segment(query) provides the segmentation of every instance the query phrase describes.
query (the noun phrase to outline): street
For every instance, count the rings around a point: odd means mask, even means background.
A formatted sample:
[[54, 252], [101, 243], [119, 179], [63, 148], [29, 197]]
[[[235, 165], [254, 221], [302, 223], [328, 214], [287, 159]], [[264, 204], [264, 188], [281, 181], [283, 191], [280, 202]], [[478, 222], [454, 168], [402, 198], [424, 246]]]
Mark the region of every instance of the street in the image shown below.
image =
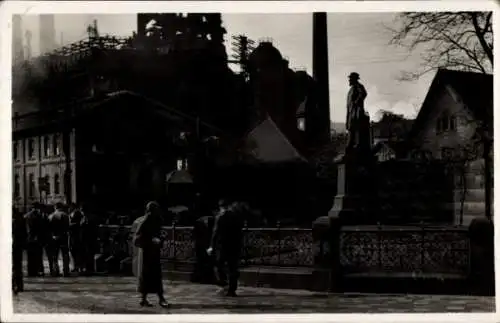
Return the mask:
[[302, 290], [291, 290], [245, 287], [240, 287], [237, 298], [228, 298], [217, 295], [217, 287], [210, 285], [201, 285], [184, 282], [164, 281], [166, 297], [171, 305], [169, 309], [163, 309], [158, 306], [156, 296], [151, 295], [149, 299], [155, 306], [151, 308], [140, 308], [139, 298], [136, 292], [135, 277], [79, 277], [57, 278], [25, 278], [25, 292], [13, 297], [14, 312], [18, 314], [49, 313], [122, 314], [156, 314], [179, 313], [189, 314], [212, 313], [216, 314], [233, 313], [401, 313], [471, 312], [493, 312], [495, 307], [494, 297], [419, 295], [388, 295], [334, 294], [318, 293]]

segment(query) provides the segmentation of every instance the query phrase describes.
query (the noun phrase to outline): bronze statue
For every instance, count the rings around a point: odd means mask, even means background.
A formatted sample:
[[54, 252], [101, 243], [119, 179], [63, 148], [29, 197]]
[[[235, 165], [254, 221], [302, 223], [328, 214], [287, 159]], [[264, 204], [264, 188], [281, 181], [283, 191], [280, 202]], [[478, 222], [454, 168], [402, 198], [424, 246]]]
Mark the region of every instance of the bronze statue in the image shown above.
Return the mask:
[[358, 73], [354, 72], [349, 75], [349, 81], [350, 89], [347, 98], [347, 113], [346, 128], [349, 134], [349, 137], [346, 152], [353, 149], [364, 149], [369, 148], [370, 144], [369, 127], [369, 118], [366, 114], [364, 107], [364, 101], [367, 97], [367, 93], [364, 87], [359, 81], [360, 77]]

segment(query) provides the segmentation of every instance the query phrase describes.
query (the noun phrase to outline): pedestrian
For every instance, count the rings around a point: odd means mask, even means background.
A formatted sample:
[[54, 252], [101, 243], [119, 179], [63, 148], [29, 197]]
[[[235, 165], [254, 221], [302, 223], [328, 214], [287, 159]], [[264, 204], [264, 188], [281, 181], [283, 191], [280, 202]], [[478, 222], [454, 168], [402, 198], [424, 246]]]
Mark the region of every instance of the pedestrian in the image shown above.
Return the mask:
[[[229, 203], [227, 207], [222, 207], [216, 216], [213, 231], [211, 242], [211, 246], [208, 250], [208, 254], [215, 254], [217, 267], [218, 279], [218, 283], [223, 289], [225, 292], [227, 287], [226, 296], [233, 297], [237, 296], [236, 293], [239, 275], [239, 264], [241, 255], [241, 251], [243, 239], [243, 233], [244, 221], [247, 215], [248, 207], [245, 203], [237, 201], [233, 199], [233, 201]], [[226, 277], [229, 276], [229, 283]]]
[[94, 257], [97, 252], [98, 246], [98, 224], [95, 216], [93, 212], [86, 206], [82, 206], [80, 209], [81, 215], [82, 215], [80, 227], [81, 233], [82, 257], [82, 261], [84, 266], [84, 275], [89, 276], [93, 275], [95, 271]]
[[29, 277], [35, 277], [43, 274], [43, 224], [42, 205], [39, 203], [33, 203], [31, 210], [23, 217], [26, 223], [27, 235], [27, 252], [28, 274]]
[[140, 305], [149, 307], [152, 306], [147, 299], [148, 294], [153, 293], [157, 294], [159, 299], [159, 304], [162, 308], [169, 306], [164, 297], [163, 292], [162, 271], [160, 258], [161, 252], [161, 247], [164, 241], [161, 235], [162, 218], [159, 205], [155, 202], [149, 202], [146, 207], [145, 215], [142, 221], [138, 226], [137, 230], [134, 237], [134, 245], [139, 248], [138, 253], [138, 291], [142, 297]]
[[26, 244], [27, 236], [27, 229], [24, 217], [13, 207], [12, 218], [12, 236], [13, 240], [12, 245], [12, 290], [14, 294], [24, 291], [23, 276], [23, 255]]
[[[42, 212], [43, 220], [43, 232], [42, 237], [43, 235], [42, 243], [46, 256], [48, 260], [49, 268], [49, 270], [51, 270], [50, 268], [54, 268], [52, 253], [52, 242], [51, 244], [52, 236], [50, 231], [49, 222], [49, 217], [55, 210], [53, 205], [45, 205]], [[43, 264], [43, 260], [42, 258], [42, 262]]]
[[84, 269], [84, 265], [82, 257], [82, 250], [83, 248], [81, 226], [83, 217], [82, 213], [75, 203], [71, 203], [69, 210], [70, 224], [70, 247], [71, 255], [73, 259], [73, 272], [82, 273]]
[[60, 276], [59, 259], [58, 261], [60, 251], [62, 255], [63, 265], [63, 274], [65, 277], [69, 276], [69, 217], [65, 210], [63, 203], [56, 203], [55, 210], [48, 218], [49, 230], [51, 237], [50, 244], [51, 242], [51, 254], [53, 267], [51, 269], [51, 274], [54, 276]]

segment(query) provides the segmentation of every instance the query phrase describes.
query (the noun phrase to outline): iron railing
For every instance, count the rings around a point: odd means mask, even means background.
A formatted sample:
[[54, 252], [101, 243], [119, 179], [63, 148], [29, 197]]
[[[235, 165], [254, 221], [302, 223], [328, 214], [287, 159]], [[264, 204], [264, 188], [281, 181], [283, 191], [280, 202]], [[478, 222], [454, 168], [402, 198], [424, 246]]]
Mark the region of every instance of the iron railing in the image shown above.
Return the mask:
[[465, 227], [399, 227], [377, 226], [364, 226], [360, 227], [343, 227], [340, 238], [340, 262], [345, 274], [364, 272], [426, 274], [457, 275], [467, 275], [469, 271], [470, 250], [468, 232]]
[[[313, 266], [313, 261], [312, 246], [313, 245], [311, 229], [289, 228], [249, 228], [245, 226], [244, 231], [242, 258], [242, 265], [247, 266], [255, 265], [264, 266]], [[165, 240], [161, 250], [162, 259], [166, 261], [191, 262], [195, 261], [195, 238], [193, 234], [193, 227], [179, 226], [163, 226], [160, 233]], [[100, 254], [112, 255], [122, 259], [133, 255], [133, 233], [131, 233], [130, 226], [106, 225], [100, 225]]]
[[[355, 227], [343, 227], [340, 234], [340, 262], [344, 274], [377, 272], [417, 274], [426, 273], [467, 275], [469, 271], [470, 250], [468, 232], [465, 227], [401, 227], [379, 226], [357, 226]], [[274, 228], [244, 228], [242, 259], [242, 266], [266, 266], [297, 267], [314, 265], [313, 238], [311, 229], [295, 228], [283, 228], [278, 225]], [[161, 252], [163, 260], [179, 262], [195, 262], [195, 238], [193, 234], [193, 227], [179, 226], [174, 225], [162, 227], [162, 236], [165, 240]], [[133, 253], [133, 235], [130, 231], [130, 226], [102, 225], [100, 236], [101, 254], [114, 255], [120, 258], [130, 257]]]

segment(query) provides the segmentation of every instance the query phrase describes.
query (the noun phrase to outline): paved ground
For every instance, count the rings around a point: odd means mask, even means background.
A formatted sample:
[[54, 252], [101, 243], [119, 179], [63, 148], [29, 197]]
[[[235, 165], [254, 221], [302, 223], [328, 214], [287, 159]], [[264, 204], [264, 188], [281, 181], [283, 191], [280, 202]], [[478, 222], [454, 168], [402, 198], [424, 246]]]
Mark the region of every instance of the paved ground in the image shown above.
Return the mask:
[[264, 288], [241, 287], [237, 298], [228, 298], [218, 295], [216, 286], [176, 282], [164, 282], [166, 295], [171, 305], [170, 309], [161, 309], [152, 295], [150, 299], [156, 306], [152, 308], [141, 308], [138, 304], [139, 299], [135, 290], [135, 279], [131, 277], [80, 277], [58, 278], [48, 277], [44, 278], [27, 278], [25, 282], [25, 292], [13, 298], [14, 312], [19, 313], [70, 313], [123, 314], [189, 313], [193, 314], [206, 313], [328, 313], [390, 313], [475, 312], [494, 312], [494, 297], [407, 295], [353, 295], [316, 293], [300, 290], [283, 290]]

